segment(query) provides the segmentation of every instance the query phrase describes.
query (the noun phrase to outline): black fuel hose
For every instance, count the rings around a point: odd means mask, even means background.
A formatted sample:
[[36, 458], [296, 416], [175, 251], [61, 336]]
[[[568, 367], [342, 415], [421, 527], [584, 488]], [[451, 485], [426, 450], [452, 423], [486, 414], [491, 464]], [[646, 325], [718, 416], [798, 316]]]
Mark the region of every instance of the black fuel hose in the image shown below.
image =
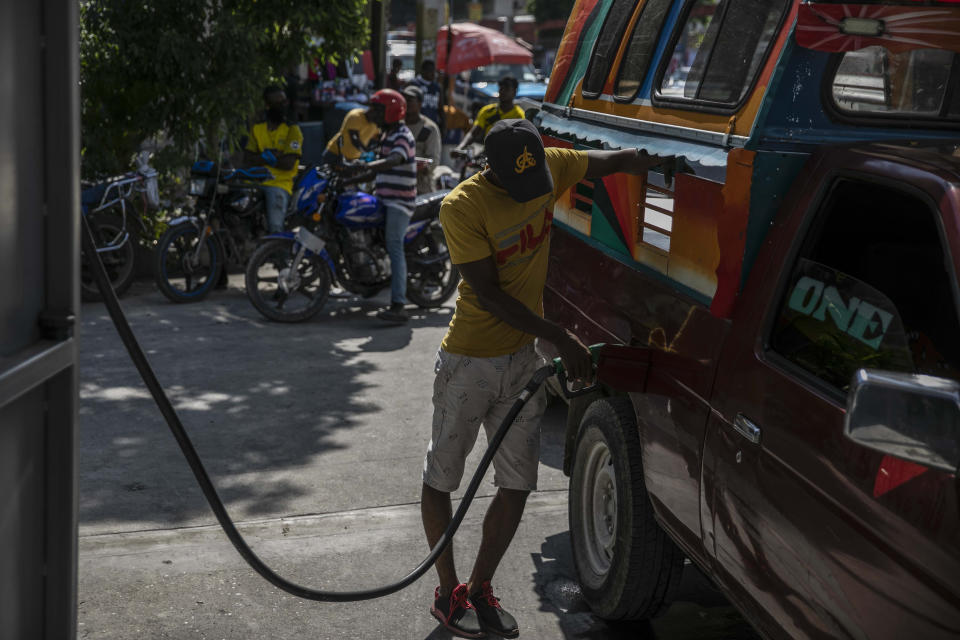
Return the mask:
[[374, 588], [354, 591], [325, 591], [309, 588], [293, 583], [274, 572], [248, 546], [227, 512], [178, 416], [143, 353], [127, 321], [96, 250], [93, 236], [86, 219], [82, 218], [82, 247], [110, 316], [126, 349], [174, 436], [221, 527], [237, 551], [256, 572], [275, 586], [292, 595], [309, 600], [329, 602], [347, 602], [373, 599], [391, 594], [408, 586], [421, 577], [434, 563], [451, 541], [462, 521], [497, 450], [514, 420], [527, 401], [547, 378], [555, 372], [555, 366], [545, 366], [537, 370], [513, 405], [491, 441], [448, 527], [427, 557], [405, 577], [394, 583]]

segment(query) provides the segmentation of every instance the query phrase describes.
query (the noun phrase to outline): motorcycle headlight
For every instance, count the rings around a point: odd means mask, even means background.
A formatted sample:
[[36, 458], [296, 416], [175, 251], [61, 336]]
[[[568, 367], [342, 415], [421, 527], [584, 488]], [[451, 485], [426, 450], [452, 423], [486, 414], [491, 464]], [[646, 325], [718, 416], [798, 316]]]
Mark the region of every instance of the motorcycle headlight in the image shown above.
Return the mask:
[[206, 178], [191, 178], [189, 182], [189, 195], [196, 196], [200, 196], [204, 194], [206, 185]]

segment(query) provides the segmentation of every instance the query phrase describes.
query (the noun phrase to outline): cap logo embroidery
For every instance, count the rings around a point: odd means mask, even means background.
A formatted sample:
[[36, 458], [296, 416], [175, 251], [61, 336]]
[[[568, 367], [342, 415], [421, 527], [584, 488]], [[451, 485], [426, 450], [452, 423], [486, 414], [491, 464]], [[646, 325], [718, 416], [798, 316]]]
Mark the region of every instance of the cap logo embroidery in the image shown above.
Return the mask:
[[522, 154], [517, 157], [515, 172], [521, 174], [528, 169], [536, 166], [536, 161], [533, 155], [528, 151], [526, 146], [525, 146]]

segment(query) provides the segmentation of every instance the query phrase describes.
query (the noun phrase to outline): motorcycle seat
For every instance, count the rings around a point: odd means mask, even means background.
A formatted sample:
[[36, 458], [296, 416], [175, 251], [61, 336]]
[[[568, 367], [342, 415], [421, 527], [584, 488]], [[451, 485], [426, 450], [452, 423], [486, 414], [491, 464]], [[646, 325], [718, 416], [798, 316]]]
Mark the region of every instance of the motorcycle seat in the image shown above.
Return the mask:
[[201, 160], [194, 162], [191, 168], [191, 173], [201, 175], [211, 175], [214, 171], [216, 166], [214, 162], [209, 160]]
[[264, 167], [256, 167], [240, 168], [231, 171], [223, 176], [224, 181], [242, 180], [251, 181], [263, 181], [272, 178], [272, 174]]
[[439, 207], [442, 200], [449, 192], [449, 189], [417, 195], [414, 204], [414, 212], [411, 218], [411, 222], [415, 222], [435, 215], [435, 211]]

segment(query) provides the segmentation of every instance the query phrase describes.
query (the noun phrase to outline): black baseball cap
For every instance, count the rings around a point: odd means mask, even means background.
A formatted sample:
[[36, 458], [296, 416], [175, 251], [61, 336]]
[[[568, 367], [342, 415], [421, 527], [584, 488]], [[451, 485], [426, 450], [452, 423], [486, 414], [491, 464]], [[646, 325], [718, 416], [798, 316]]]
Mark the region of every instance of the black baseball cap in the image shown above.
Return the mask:
[[423, 102], [423, 92], [421, 88], [415, 85], [408, 85], [402, 89], [402, 94], [406, 97], [411, 97]]
[[552, 176], [546, 164], [543, 142], [537, 129], [528, 119], [505, 119], [497, 122], [492, 126], [485, 139], [486, 153], [490, 167], [511, 198], [522, 203], [527, 202], [551, 193], [554, 187]]

